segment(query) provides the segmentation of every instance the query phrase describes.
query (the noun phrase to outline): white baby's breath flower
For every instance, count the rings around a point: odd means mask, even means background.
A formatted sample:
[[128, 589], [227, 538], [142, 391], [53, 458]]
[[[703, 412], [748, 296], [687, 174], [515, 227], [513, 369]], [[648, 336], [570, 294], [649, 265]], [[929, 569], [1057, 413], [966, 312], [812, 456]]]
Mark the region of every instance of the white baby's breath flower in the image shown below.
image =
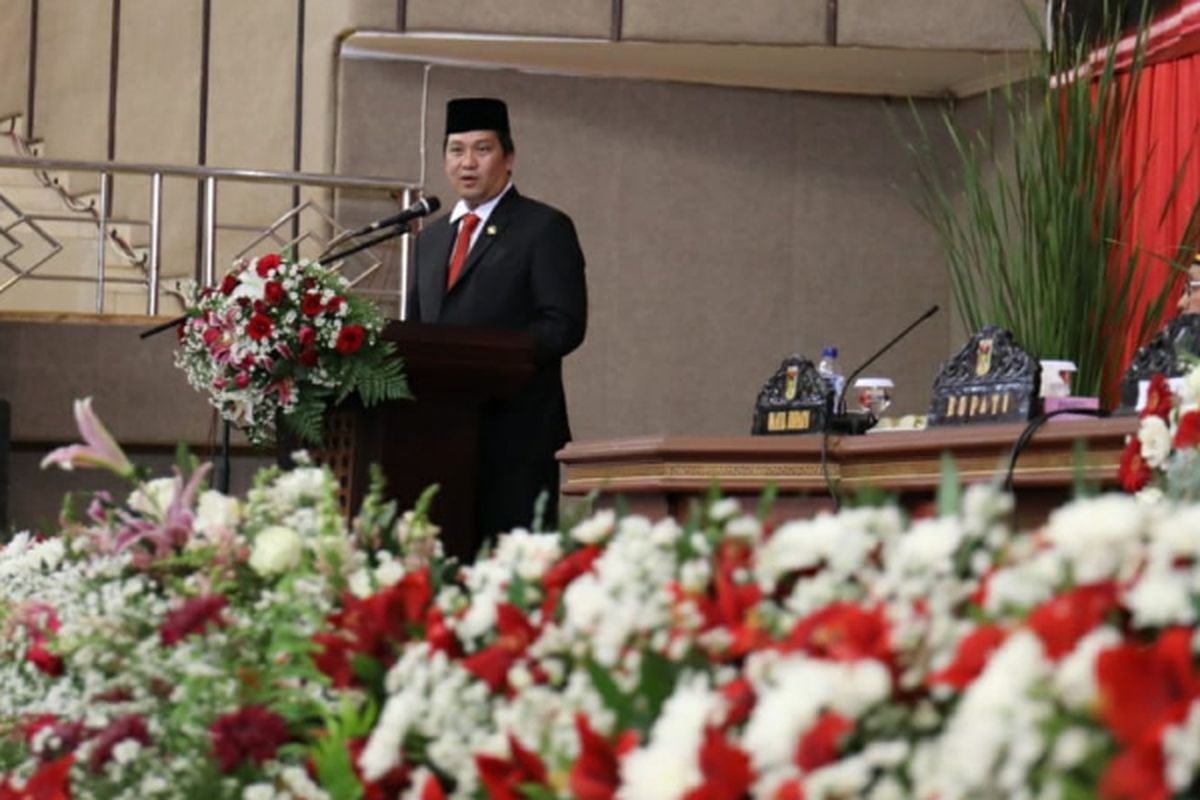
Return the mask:
[[577, 524], [571, 531], [572, 538], [584, 544], [592, 544], [600, 542], [613, 532], [616, 522], [616, 516], [614, 511], [607, 509], [596, 512], [590, 517]]
[[271, 526], [259, 532], [255, 539], [249, 562], [250, 567], [261, 575], [268, 576], [283, 573], [300, 565], [304, 543], [300, 536], [293, 529], [282, 526]]

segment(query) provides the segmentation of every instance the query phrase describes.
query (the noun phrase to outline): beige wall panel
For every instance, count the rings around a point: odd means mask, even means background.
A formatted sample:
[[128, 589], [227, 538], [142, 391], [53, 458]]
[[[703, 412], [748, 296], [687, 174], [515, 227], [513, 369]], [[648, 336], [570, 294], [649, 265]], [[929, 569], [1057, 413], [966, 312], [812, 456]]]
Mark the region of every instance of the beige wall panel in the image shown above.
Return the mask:
[[[287, 171], [292, 169], [294, 145], [295, 61], [297, 0], [256, 0], [253, 4], [234, 0], [213, 0], [212, 6], [207, 165], [217, 167], [239, 167]], [[291, 207], [291, 188], [269, 185], [222, 182], [218, 192], [218, 217], [220, 222], [267, 227]], [[248, 244], [254, 234], [223, 230], [218, 238], [217, 275], [226, 272], [233, 254]]]
[[408, 0], [406, 22], [408, 31], [449, 31], [456, 32], [609, 38], [612, 25], [612, 0]]
[[824, 44], [826, 32], [826, 0], [739, 0], [735, 3], [724, 0], [623, 0], [622, 38], [633, 40], [792, 44]]
[[[169, 14], [159, 0], [122, 0], [117, 104], [116, 159], [129, 162], [193, 165], [199, 160], [202, 0], [173, 0]], [[196, 182], [174, 179], [164, 182], [162, 275], [167, 276], [192, 276], [195, 264], [197, 201]], [[140, 176], [118, 176], [114, 183], [115, 213], [141, 220], [149, 220], [150, 180]], [[148, 229], [142, 228], [137, 244], [149, 243]]]
[[[516, 172], [519, 189], [568, 211], [575, 220], [588, 261], [591, 320], [587, 341], [565, 364], [574, 431], [577, 439], [662, 433], [741, 434], [748, 431], [756, 392], [786, 354], [800, 352], [816, 358], [823, 343], [839, 344], [848, 363], [866, 356], [928, 306], [947, 297], [936, 241], [910, 205], [911, 179], [880, 101], [628, 81], [583, 79], [439, 68], [432, 73], [428, 135], [440, 145], [445, 99], [470, 92], [508, 98], [517, 148]], [[369, 172], [372, 159], [386, 169], [409, 160], [416, 147], [387, 137], [377, 109], [408, 109], [419, 99], [420, 68], [362, 62], [344, 71], [343, 101], [354, 95], [352, 75], [370, 86], [376, 102], [343, 105], [341, 119], [342, 162]], [[944, 316], [928, 325], [879, 369], [897, 379], [899, 409], [923, 410], [934, 371], [948, 351]], [[436, 147], [429, 155], [430, 190], [450, 202]], [[377, 93], [391, 91], [394, 103]]]
[[28, 92], [30, 4], [28, 0], [0, 0], [0, 115], [25, 112]]
[[838, 0], [838, 44], [885, 47], [995, 50], [1018, 49], [1038, 46], [1043, 4], [1037, 0], [887, 0]]
[[[37, 60], [37, 83], [35, 89], [35, 136], [45, 139], [45, 154], [55, 157], [86, 159], [102, 159], [106, 156], [109, 91], [109, 67], [112, 9], [111, 0], [96, 0], [82, 3], [77, 0], [40, 0]], [[71, 187], [74, 191], [84, 184], [76, 180]]]

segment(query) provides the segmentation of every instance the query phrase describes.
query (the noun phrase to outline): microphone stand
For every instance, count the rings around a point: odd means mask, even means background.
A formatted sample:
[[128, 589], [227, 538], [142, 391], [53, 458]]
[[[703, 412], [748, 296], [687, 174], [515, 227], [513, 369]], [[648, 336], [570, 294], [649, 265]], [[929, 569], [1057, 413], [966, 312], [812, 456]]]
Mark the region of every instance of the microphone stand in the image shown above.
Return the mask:
[[859, 435], [865, 433], [878, 422], [871, 412], [846, 412], [846, 395], [853, 385], [853, 381], [869, 366], [918, 326], [937, 312], [941, 306], [935, 304], [853, 371], [846, 381], [829, 424], [830, 431], [838, 434]]

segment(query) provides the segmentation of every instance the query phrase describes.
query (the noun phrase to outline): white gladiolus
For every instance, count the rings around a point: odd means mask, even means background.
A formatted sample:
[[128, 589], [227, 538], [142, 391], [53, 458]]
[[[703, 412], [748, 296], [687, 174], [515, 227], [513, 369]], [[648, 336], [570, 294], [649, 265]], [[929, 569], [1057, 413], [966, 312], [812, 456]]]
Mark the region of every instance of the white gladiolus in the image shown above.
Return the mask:
[[259, 532], [254, 540], [253, 549], [248, 563], [255, 571], [264, 576], [276, 575], [293, 569], [300, 564], [304, 545], [303, 540], [293, 529], [282, 526], [271, 526]]

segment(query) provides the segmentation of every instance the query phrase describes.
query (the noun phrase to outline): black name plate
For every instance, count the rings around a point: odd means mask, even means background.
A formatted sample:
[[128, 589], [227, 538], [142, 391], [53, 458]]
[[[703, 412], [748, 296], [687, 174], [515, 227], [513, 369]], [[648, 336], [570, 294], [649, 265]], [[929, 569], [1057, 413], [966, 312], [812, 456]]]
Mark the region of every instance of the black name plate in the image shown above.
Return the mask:
[[757, 399], [751, 433], [756, 435], [799, 434], [823, 431], [830, 416], [832, 400], [832, 387], [821, 377], [811, 360], [793, 354], [785, 359], [778, 370], [762, 387]]
[[1031, 419], [1037, 407], [1037, 398], [1040, 385], [1040, 362], [1015, 344], [1011, 332], [992, 326], [987, 326], [971, 337], [962, 350], [943, 364], [933, 387], [933, 396], [929, 413], [929, 426], [1022, 421]]
[[1173, 319], [1144, 346], [1137, 351], [1120, 384], [1120, 413], [1134, 413], [1139, 396], [1139, 385], [1142, 380], [1148, 381], [1157, 372], [1168, 378], [1185, 376], [1191, 369], [1189, 358], [1200, 354], [1200, 314], [1181, 314]]

